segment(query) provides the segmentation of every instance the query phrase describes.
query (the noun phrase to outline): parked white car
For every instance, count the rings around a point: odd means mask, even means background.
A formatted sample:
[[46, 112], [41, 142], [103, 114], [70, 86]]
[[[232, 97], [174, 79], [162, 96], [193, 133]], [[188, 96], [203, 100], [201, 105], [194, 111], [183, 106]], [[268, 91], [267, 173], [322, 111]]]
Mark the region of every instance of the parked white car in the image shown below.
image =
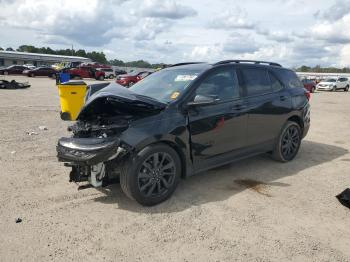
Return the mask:
[[105, 78], [111, 79], [115, 78], [115, 74], [112, 68], [97, 68], [96, 70], [102, 71], [105, 72]]
[[33, 64], [24, 64], [23, 66], [27, 67], [29, 70], [32, 70], [36, 68]]
[[330, 78], [323, 80], [319, 83], [317, 84], [316, 89], [318, 90], [335, 91], [341, 89], [345, 91], [349, 91], [349, 87], [350, 83], [348, 78], [344, 77], [340, 77], [338, 78]]

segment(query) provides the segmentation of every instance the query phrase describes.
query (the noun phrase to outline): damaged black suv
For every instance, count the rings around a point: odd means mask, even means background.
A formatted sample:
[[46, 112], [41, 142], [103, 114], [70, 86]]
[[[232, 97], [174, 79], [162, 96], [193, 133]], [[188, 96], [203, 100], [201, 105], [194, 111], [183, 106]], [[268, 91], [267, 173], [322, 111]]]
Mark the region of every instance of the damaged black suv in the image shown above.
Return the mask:
[[309, 94], [294, 72], [275, 63], [261, 61], [227, 60], [213, 64], [201, 63], [187, 63], [177, 64], [157, 72], [144, 79], [128, 89], [112, 83], [91, 95], [87, 100], [74, 125], [69, 128], [74, 135], [69, 138], [61, 138], [57, 144], [58, 159], [71, 167], [70, 180], [75, 182], [88, 181], [93, 187], [99, 187], [111, 180], [119, 177], [121, 186], [126, 195], [143, 205], [155, 205], [169, 198], [176, 188], [180, 179], [236, 160], [262, 153], [270, 153], [274, 159], [284, 162], [292, 160], [298, 152], [302, 138], [308, 133], [310, 122]]

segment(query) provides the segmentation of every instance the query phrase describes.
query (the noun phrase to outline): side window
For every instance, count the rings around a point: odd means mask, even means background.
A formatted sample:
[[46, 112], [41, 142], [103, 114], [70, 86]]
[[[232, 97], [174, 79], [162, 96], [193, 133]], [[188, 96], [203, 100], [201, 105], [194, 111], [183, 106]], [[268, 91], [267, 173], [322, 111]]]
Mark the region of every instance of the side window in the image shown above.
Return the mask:
[[245, 85], [247, 90], [247, 96], [252, 96], [271, 92], [272, 91], [269, 78], [268, 73], [265, 69], [253, 68], [244, 68], [240, 71], [242, 71], [242, 75], [244, 79]]
[[271, 82], [271, 86], [273, 91], [276, 92], [282, 89], [283, 89], [283, 85], [270, 71], [269, 73], [270, 80]]
[[220, 99], [221, 101], [225, 101], [239, 97], [239, 88], [237, 76], [235, 70], [232, 68], [224, 68], [210, 74], [207, 78], [203, 80], [199, 87], [196, 90], [196, 95], [208, 96]]
[[302, 88], [304, 87], [302, 83], [297, 76], [292, 70], [284, 69], [273, 69], [273, 71], [279, 79], [281, 79], [285, 86], [289, 88]]

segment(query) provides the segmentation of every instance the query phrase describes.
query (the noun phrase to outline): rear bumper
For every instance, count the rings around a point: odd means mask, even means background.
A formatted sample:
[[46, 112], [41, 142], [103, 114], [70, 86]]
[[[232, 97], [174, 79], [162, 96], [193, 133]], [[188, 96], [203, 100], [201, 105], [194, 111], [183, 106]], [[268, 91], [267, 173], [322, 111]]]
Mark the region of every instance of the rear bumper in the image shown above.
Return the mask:
[[63, 138], [59, 139], [56, 149], [57, 153], [58, 160], [62, 162], [68, 162], [77, 164], [82, 165], [95, 165], [99, 163], [107, 161], [118, 155], [119, 149], [120, 140], [114, 137], [114, 138]]
[[302, 137], [304, 138], [307, 134], [310, 128], [310, 120], [311, 122], [310, 113], [311, 113], [310, 109], [310, 105], [308, 102], [307, 105], [304, 107], [303, 112], [303, 132]]
[[129, 81], [125, 80], [116, 80], [116, 83], [120, 85], [125, 86], [129, 84]]

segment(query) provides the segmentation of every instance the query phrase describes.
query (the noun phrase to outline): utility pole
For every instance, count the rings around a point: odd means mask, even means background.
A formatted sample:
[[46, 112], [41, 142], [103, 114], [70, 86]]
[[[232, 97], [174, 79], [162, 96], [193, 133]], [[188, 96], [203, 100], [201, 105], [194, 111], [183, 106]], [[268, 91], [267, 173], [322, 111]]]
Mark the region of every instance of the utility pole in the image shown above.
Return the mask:
[[72, 57], [74, 53], [73, 45], [72, 43], [72, 50], [71, 48], [72, 53]]

